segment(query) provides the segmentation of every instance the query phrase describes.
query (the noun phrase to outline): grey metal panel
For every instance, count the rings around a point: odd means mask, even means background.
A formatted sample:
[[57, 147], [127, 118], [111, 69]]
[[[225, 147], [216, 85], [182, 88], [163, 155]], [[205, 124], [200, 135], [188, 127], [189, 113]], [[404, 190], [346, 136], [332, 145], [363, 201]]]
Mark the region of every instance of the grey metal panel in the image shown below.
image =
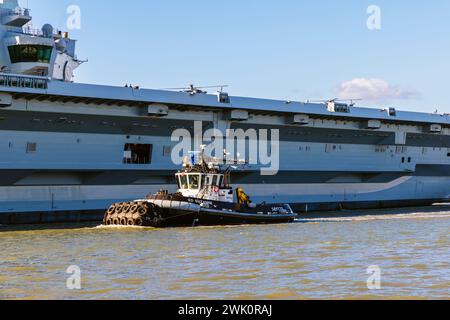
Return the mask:
[[[307, 184], [324, 183], [334, 183], [329, 180], [343, 176], [349, 176], [353, 175], [362, 180], [359, 182], [354, 182], [350, 180], [345, 183], [385, 183], [390, 182], [405, 176], [450, 176], [450, 165], [417, 165], [416, 172], [396, 172], [390, 173], [339, 171], [282, 171], [274, 176], [261, 176], [260, 171], [232, 172], [232, 183], [237, 184], [284, 184], [303, 183]], [[92, 171], [76, 171], [46, 170], [42, 171], [30, 170], [0, 170], [0, 185], [5, 186], [13, 185], [17, 180], [31, 175], [37, 172], [42, 173], [48, 173], [75, 174], [79, 175], [84, 185], [125, 185], [132, 184], [140, 180], [145, 180], [145, 185], [161, 184], [161, 181], [168, 184], [175, 184], [174, 177], [175, 171], [159, 170], [150, 171], [146, 170], [136, 170], [132, 171], [128, 170]]]
[[[96, 185], [100, 186], [130, 185], [139, 180], [145, 179], [145, 185], [160, 185], [162, 180], [163, 181], [168, 184], [175, 184], [174, 175], [176, 171], [170, 171], [156, 170], [152, 171], [144, 170], [120, 170], [98, 171], [78, 171], [68, 170], [64, 171], [60, 170], [0, 170], [0, 186], [12, 186], [19, 180], [33, 175], [38, 173], [42, 175], [49, 174], [53, 176], [59, 174], [63, 176], [68, 174], [78, 176], [82, 182], [82, 185], [88, 185], [92, 186]], [[42, 181], [42, 184], [35, 183], [32, 185], [47, 185], [47, 181]], [[65, 185], [69, 185], [72, 183], [68, 183]]]
[[[361, 182], [374, 182], [383, 183], [392, 181], [406, 174], [402, 173], [392, 174], [362, 173], [343, 172], [295, 171], [288, 171], [280, 172], [275, 176], [268, 176], [262, 177], [259, 171], [255, 172], [246, 172], [232, 173], [232, 180], [234, 184], [272, 184], [276, 183], [280, 184], [301, 183], [326, 183], [332, 179], [344, 175], [349, 175], [354, 174], [361, 178]], [[104, 186], [111, 185], [128, 185], [140, 180], [145, 179], [147, 185], [156, 184], [161, 184], [162, 179], [168, 184], [175, 184], [174, 176], [175, 172], [163, 172], [157, 171], [153, 172], [145, 171], [126, 171], [120, 170], [114, 171], [92, 172], [83, 172], [46, 170], [39, 173], [49, 173], [53, 174], [58, 173], [65, 174], [69, 173], [78, 175], [81, 179], [83, 185], [100, 185]], [[33, 174], [37, 171], [26, 170], [20, 171], [1, 170], [0, 173], [0, 185], [6, 186], [13, 185], [19, 178], [23, 178]], [[42, 181], [42, 185], [46, 185], [46, 181]]]
[[450, 176], [450, 165], [417, 165], [415, 175], [418, 176], [435, 176], [439, 177]]
[[[325, 171], [283, 171], [274, 176], [261, 176], [259, 171], [255, 172], [236, 172], [232, 173], [232, 182], [238, 184], [276, 184], [309, 183], [313, 184], [318, 183], [330, 183], [329, 181], [337, 177], [344, 176], [349, 176], [353, 175], [360, 178], [362, 182], [353, 182], [356, 183], [387, 183], [406, 176], [445, 176], [450, 177], [450, 165], [418, 165], [416, 171], [417, 172], [398, 172], [388, 173], [366, 172], [354, 172], [350, 170], [345, 172], [335, 171], [323, 172]], [[348, 183], [352, 183], [350, 180]]]
[[445, 148], [450, 148], [450, 136], [446, 135], [436, 134], [419, 134], [407, 133], [406, 146], [430, 147]]
[[400, 173], [387, 173], [375, 174], [370, 177], [366, 178], [363, 183], [386, 183], [400, 178], [406, 176], [411, 176], [415, 174], [413, 173], [402, 172]]
[[371, 119], [378, 119], [388, 121], [395, 121], [425, 123], [436, 123], [450, 125], [450, 116], [425, 113], [397, 111], [396, 117], [389, 116], [387, 112], [380, 109], [352, 107], [349, 113], [341, 113], [328, 111], [325, 104], [317, 104], [264, 99], [260, 99], [241, 97], [230, 97], [230, 103], [220, 103], [216, 95], [206, 94], [201, 94], [191, 95], [187, 93], [158, 90], [141, 89], [137, 90], [130, 88], [85, 84], [58, 82], [60, 81], [51, 81], [47, 90], [39, 90], [23, 88], [0, 87], [0, 91], [10, 92], [51, 95], [65, 97], [99, 99], [135, 102], [142, 103], [160, 103], [226, 109], [238, 109], [285, 113], [297, 113], [340, 118]]
[[[194, 121], [164, 119], [121, 117], [113, 116], [115, 117], [89, 115], [54, 113], [36, 112], [0, 110], [0, 117], [4, 118], [0, 123], [0, 130], [23, 131], [52, 132], [88, 133], [105, 134], [143, 135], [160, 136], [171, 136], [174, 130], [181, 128], [188, 129], [192, 134], [194, 125]], [[212, 127], [212, 123], [204, 122], [203, 129], [206, 130]]]
[[18, 181], [33, 173], [35, 171], [7, 170], [0, 170], [0, 185], [3, 186], [10, 186], [17, 182]]
[[395, 145], [395, 133], [391, 132], [372, 131], [362, 130], [331, 129], [325, 128], [317, 128], [293, 126], [276, 126], [264, 125], [242, 124], [236, 123], [232, 125], [232, 129], [241, 129], [246, 130], [254, 128], [271, 130], [272, 129], [276, 129], [280, 131], [280, 140], [283, 141], [300, 142], [323, 143], [348, 144], [388, 145]]
[[353, 175], [361, 179], [360, 182], [356, 182], [351, 180], [345, 183], [385, 183], [393, 181], [401, 177], [409, 175], [403, 172], [386, 174], [382, 173], [360, 172], [353, 172], [349, 171], [345, 172], [331, 171], [327, 172], [319, 171], [283, 171], [274, 176], [261, 176], [260, 171], [256, 172], [246, 172], [232, 173], [232, 180], [233, 184], [299, 184], [297, 183], [306, 184], [332, 183], [331, 180], [341, 176], [349, 176]]
[[152, 172], [146, 171], [104, 171], [106, 172], [92, 173], [87, 175], [83, 182], [84, 184], [89, 185], [127, 185], [135, 183], [140, 180], [145, 179], [146, 185], [157, 184], [176, 184], [174, 176], [175, 172], [166, 172], [156, 171]]
[[[231, 129], [241, 129], [246, 130], [254, 128], [271, 130], [272, 129], [278, 129], [280, 132], [280, 141], [323, 143], [346, 144], [377, 145], [395, 145], [395, 132], [388, 132], [368, 130], [355, 130], [339, 129], [317, 128], [294, 126], [282, 126], [260, 125], [234, 123]], [[414, 134], [408, 133], [405, 146], [422, 147], [450, 148], [450, 136], [435, 134]]]

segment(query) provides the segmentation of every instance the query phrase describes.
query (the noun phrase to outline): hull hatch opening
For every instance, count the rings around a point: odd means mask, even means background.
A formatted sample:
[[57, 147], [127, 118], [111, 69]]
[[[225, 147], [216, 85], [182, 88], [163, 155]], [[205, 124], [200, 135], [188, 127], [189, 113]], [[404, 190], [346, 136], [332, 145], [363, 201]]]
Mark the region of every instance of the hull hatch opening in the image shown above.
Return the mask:
[[150, 164], [152, 156], [153, 145], [149, 144], [125, 144], [124, 149], [124, 157], [123, 162], [126, 164], [134, 164], [143, 165]]

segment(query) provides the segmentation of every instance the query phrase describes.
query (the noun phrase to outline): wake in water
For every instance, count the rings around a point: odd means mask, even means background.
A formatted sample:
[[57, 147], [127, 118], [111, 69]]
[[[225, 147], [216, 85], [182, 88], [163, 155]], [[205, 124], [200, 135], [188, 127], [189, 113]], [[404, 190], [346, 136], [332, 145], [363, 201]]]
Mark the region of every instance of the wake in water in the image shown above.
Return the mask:
[[157, 229], [150, 227], [134, 226], [130, 226], [112, 225], [105, 225], [101, 224], [93, 228], [94, 229], [99, 229], [112, 230], [116, 229], [123, 230], [144, 230], [148, 229], [152, 230], [156, 230]]
[[450, 218], [450, 205], [439, 205], [437, 206], [414, 208], [407, 208], [384, 210], [351, 211], [343, 212], [337, 212], [319, 213], [315, 215], [310, 215], [302, 216], [295, 222], [342, 222], [365, 221], [385, 220], [406, 219], [433, 219]]

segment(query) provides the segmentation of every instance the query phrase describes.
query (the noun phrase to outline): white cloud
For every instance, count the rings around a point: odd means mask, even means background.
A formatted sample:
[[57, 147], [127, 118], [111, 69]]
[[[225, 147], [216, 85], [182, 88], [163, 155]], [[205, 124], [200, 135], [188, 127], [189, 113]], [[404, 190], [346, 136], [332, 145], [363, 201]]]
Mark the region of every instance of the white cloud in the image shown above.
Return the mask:
[[384, 80], [378, 79], [357, 78], [352, 80], [344, 82], [338, 87], [338, 95], [340, 99], [361, 99], [367, 101], [375, 101], [379, 102], [397, 99], [408, 99], [416, 97], [418, 94], [414, 91], [402, 89], [396, 86], [390, 84]]

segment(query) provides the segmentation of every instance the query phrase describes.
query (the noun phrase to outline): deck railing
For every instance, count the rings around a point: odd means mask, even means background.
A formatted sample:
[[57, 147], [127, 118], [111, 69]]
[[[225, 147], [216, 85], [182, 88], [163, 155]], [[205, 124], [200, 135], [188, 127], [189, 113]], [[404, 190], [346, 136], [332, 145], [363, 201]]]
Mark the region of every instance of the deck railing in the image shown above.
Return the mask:
[[30, 9], [17, 7], [18, 8], [6, 10], [4, 9], [1, 15], [4, 16], [24, 16], [29, 17], [30, 15]]
[[47, 77], [45, 77], [26, 75], [20, 75], [14, 74], [0, 73], [0, 86], [9, 87], [21, 88], [42, 89], [48, 89], [48, 82], [51, 80]]

